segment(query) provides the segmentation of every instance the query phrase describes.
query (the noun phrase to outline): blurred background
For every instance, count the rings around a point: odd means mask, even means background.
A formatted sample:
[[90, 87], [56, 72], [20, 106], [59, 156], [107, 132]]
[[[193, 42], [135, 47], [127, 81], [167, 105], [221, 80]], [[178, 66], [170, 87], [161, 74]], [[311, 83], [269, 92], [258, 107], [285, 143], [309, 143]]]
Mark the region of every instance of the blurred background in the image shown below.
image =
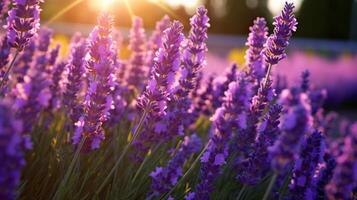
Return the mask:
[[[115, 15], [115, 25], [120, 28], [125, 40], [127, 38], [132, 16], [138, 16], [143, 17], [148, 38], [156, 22], [166, 15], [181, 21], [188, 31], [189, 18], [199, 5], [204, 5], [208, 8], [211, 21], [210, 35], [208, 43], [209, 47], [207, 72], [220, 74], [234, 62], [242, 65], [244, 63], [245, 43], [249, 28], [256, 17], [265, 17], [269, 24], [270, 32], [272, 32], [272, 26], [273, 16], [279, 14], [286, 0], [48, 0], [43, 4], [42, 23], [55, 29], [58, 41], [68, 41], [69, 36], [78, 31], [88, 34], [95, 24], [97, 14], [105, 8]], [[289, 83], [294, 85], [299, 79], [300, 73], [305, 69], [310, 70], [312, 75], [312, 83], [318, 87], [327, 88], [329, 95], [327, 105], [327, 109], [337, 109], [346, 113], [357, 113], [357, 0], [289, 0], [294, 2], [296, 6], [296, 13], [299, 23], [298, 28], [289, 47], [288, 57], [276, 67], [274, 73], [286, 76]], [[123, 57], [130, 55], [124, 44], [122, 51]]]

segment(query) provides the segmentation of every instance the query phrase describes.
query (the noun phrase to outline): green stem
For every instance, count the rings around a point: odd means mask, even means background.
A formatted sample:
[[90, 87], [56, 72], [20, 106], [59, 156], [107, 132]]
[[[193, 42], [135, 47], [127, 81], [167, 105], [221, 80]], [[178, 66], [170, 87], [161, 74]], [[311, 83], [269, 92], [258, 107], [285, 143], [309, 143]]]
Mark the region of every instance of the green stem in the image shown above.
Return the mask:
[[236, 200], [240, 200], [243, 194], [247, 187], [247, 185], [244, 185], [241, 189], [236, 199]]
[[268, 68], [265, 78], [264, 83], [264, 85], [265, 87], [268, 82], [268, 80], [270, 76], [272, 69], [272, 65], [270, 64], [269, 63]]
[[[57, 197], [60, 191], [62, 191], [64, 186], [65, 186], [68, 181], [69, 178], [79, 157], [80, 153], [81, 150], [85, 142], [86, 138], [87, 137], [83, 137], [81, 140], [79, 145], [78, 146], [74, 156], [71, 162], [69, 167], [66, 172], [65, 176], [61, 182], [55, 194], [53, 199], [57, 199]], [[59, 199], [61, 199], [60, 197]]]
[[160, 147], [161, 143], [159, 143], [159, 144], [155, 146], [155, 147], [152, 151], [151, 155], [148, 154], [148, 152], [145, 158], [139, 167], [134, 176], [134, 178], [133, 178], [131, 183], [134, 184], [132, 183], [136, 183], [135, 182], [143, 168], [146, 163], [152, 154]]
[[109, 173], [103, 182], [100, 186], [98, 190], [96, 191], [96, 195], [98, 195], [105, 186], [115, 171], [115, 170], [119, 165], [124, 157], [128, 151], [131, 145], [135, 140], [138, 136], [142, 127], [143, 123], [145, 120], [147, 115], [147, 111], [144, 111], [143, 115], [142, 115], [137, 128], [133, 134], [133, 138], [130, 141], [125, 147], [122, 153], [119, 158], [116, 162], [114, 166]]
[[19, 51], [17, 50], [8, 68], [3, 77], [3, 78], [0, 83], [0, 92], [2, 92], [2, 90], [7, 81], [8, 77], [11, 72], [11, 70], [15, 62], [17, 57], [18, 57], [19, 53]]
[[268, 199], [272, 189], [274, 185], [278, 175], [277, 173], [273, 173], [275, 174], [273, 175], [266, 191], [262, 200], [266, 200]]

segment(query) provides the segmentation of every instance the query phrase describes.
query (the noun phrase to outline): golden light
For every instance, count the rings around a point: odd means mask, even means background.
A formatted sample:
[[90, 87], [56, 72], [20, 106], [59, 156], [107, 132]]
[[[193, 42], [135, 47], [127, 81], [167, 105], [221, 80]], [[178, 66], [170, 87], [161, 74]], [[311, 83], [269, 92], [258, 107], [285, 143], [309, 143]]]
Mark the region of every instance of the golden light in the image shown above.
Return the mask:
[[90, 0], [89, 3], [90, 7], [94, 10], [105, 10], [109, 9], [111, 5], [114, 5], [112, 4], [116, 1], [120, 1], [118, 0]]
[[201, 0], [148, 0], [155, 3], [164, 3], [170, 6], [170, 7], [177, 8], [182, 6], [190, 13], [194, 12], [194, 11], [198, 5], [202, 4], [203, 1]]
[[[269, 9], [271, 13], [275, 15], [280, 14], [280, 13], [284, 6], [285, 2], [286, 1], [278, 0], [268, 0], [268, 9]], [[290, 2], [294, 3], [295, 6], [297, 10], [300, 8], [302, 1], [303, 0], [288, 0], [288, 2]]]

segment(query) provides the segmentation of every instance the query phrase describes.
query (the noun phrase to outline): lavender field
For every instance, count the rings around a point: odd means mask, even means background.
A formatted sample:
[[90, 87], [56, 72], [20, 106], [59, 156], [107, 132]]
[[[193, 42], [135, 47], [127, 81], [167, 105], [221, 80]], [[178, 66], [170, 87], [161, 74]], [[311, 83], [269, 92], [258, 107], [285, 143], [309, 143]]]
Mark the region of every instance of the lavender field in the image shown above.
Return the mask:
[[[269, 19], [257, 16], [250, 26], [242, 63], [232, 63], [213, 54], [207, 44], [212, 21], [205, 6], [199, 6], [190, 19], [176, 19], [167, 15], [157, 22], [155, 30], [149, 33], [144, 27], [145, 19], [134, 15], [129, 34], [125, 36], [115, 26], [117, 19], [105, 8], [98, 13], [97, 20], [89, 35], [79, 32], [72, 34], [69, 44], [60, 46], [55, 38], [56, 32], [40, 21], [42, 0], [1, 0], [0, 13], [4, 26], [0, 33], [0, 200], [25, 199], [43, 200], [52, 199], [58, 200], [147, 199], [223, 200], [227, 199], [244, 200], [350, 200], [357, 199], [357, 122], [343, 112], [326, 109], [326, 103], [339, 106], [343, 100], [356, 94], [357, 79], [356, 56], [337, 59], [333, 62], [319, 58], [310, 58], [303, 52], [288, 52], [289, 42], [301, 25], [296, 20], [294, 3], [286, 2], [282, 10], [272, 20], [273, 29], [269, 30]], [[129, 37], [129, 45], [125, 44], [124, 37]], [[185, 23], [190, 25], [187, 33], [184, 28]], [[128, 56], [123, 56], [123, 51], [129, 49]]]

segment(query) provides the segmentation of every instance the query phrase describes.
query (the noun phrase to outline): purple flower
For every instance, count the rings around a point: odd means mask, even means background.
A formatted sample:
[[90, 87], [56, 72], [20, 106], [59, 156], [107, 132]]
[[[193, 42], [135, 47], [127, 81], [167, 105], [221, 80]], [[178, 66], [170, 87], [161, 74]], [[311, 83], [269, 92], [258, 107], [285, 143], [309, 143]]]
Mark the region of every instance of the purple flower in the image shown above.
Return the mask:
[[0, 101], [0, 142], [0, 156], [1, 160], [0, 171], [0, 199], [15, 199], [16, 194], [16, 190], [20, 182], [21, 170], [25, 165], [24, 150], [25, 152], [24, 143], [24, 139], [21, 133], [21, 123], [14, 118], [13, 113], [8, 104]]
[[105, 137], [103, 128], [102, 127], [103, 123], [108, 119], [109, 111], [112, 105], [113, 71], [113, 62], [112, 39], [111, 32], [112, 34], [113, 19], [109, 14], [103, 13], [98, 18], [98, 24], [91, 33], [89, 40], [90, 44], [89, 48], [90, 52], [90, 57], [87, 65], [88, 71], [88, 80], [89, 84], [84, 103], [84, 109], [82, 115], [76, 125], [76, 129], [73, 138], [73, 143], [77, 145], [84, 136], [84, 142], [83, 151], [87, 151], [99, 148], [101, 142]]
[[3, 37], [1, 41], [0, 52], [0, 78], [2, 78], [3, 77], [5, 72], [6, 67], [7, 63], [8, 65], [10, 52], [10, 47], [9, 45], [6, 37]]
[[297, 27], [297, 21], [293, 13], [294, 6], [293, 3], [288, 3], [286, 2], [283, 10], [280, 16], [275, 16], [273, 26], [274, 24], [274, 33], [268, 37], [265, 48], [264, 52], [265, 58], [266, 63], [273, 65], [277, 64], [281, 60], [285, 58], [286, 56], [285, 50], [289, 43], [289, 40], [292, 35], [292, 33], [296, 31]]
[[[23, 82], [17, 84], [14, 91], [16, 95], [15, 106], [17, 111], [15, 116], [23, 121], [23, 130], [25, 134], [31, 133], [33, 127], [36, 123], [38, 118], [41, 111], [49, 105], [49, 101], [51, 98], [51, 92], [49, 87], [51, 83], [51, 80], [46, 70], [49, 66], [48, 57], [47, 58], [48, 50], [48, 46], [42, 45], [42, 47], [37, 49], [37, 55], [34, 62], [27, 71], [27, 73], [24, 78]], [[49, 45], [51, 38], [48, 33], [53, 33], [48, 29], [41, 29], [38, 40], [38, 42]]]
[[187, 97], [190, 91], [196, 88], [195, 81], [201, 70], [206, 64], [205, 58], [205, 54], [207, 50], [206, 41], [208, 37], [207, 35], [207, 31], [210, 26], [209, 21], [207, 14], [207, 10], [203, 7], [199, 7], [196, 12], [196, 13], [190, 20], [191, 30], [188, 39], [186, 47], [185, 45], [185, 50], [183, 54], [181, 77], [179, 81], [180, 87], [176, 94], [180, 97]]
[[265, 177], [270, 168], [270, 162], [268, 148], [273, 145], [276, 139], [280, 134], [279, 124], [280, 124], [279, 118], [282, 110], [282, 106], [275, 104], [270, 107], [269, 112], [261, 124], [259, 130], [257, 138], [253, 146], [254, 151], [250, 154], [247, 159], [242, 162], [237, 170], [238, 174], [237, 178], [239, 179], [241, 183], [252, 185], [258, 184], [264, 176]]
[[302, 81], [301, 82], [301, 88], [302, 92], [306, 92], [305, 93], [309, 91], [310, 87], [310, 72], [307, 70], [303, 71], [303, 72], [301, 76]]
[[282, 92], [280, 101], [284, 106], [284, 112], [282, 118], [282, 122], [281, 127], [282, 133], [272, 147], [269, 148], [270, 154], [272, 158], [272, 168], [278, 172], [283, 172], [286, 166], [296, 159], [299, 152], [301, 140], [309, 132], [312, 125], [311, 109], [306, 94], [300, 93], [298, 89], [293, 88], [292, 90], [285, 90]]
[[196, 87], [196, 80], [199, 73], [205, 64], [205, 53], [207, 49], [205, 42], [207, 38], [207, 30], [209, 26], [208, 22], [207, 11], [205, 8], [201, 7], [197, 9], [196, 15], [191, 18], [191, 29], [187, 45], [183, 55], [183, 60], [181, 68], [181, 77], [175, 93], [170, 98], [168, 103], [167, 114], [163, 122], [162, 123], [171, 125], [162, 131], [165, 137], [169, 139], [178, 135], [182, 135], [184, 130], [193, 122], [192, 103], [191, 98], [188, 97]]
[[356, 186], [357, 180], [357, 122], [351, 127], [351, 134], [345, 138], [343, 149], [343, 154], [337, 158], [337, 165], [334, 171], [332, 179], [326, 187], [326, 192], [329, 199], [352, 199], [352, 189]]
[[24, 51], [20, 55], [18, 59], [16, 59], [14, 66], [17, 66], [13, 69], [13, 73], [12, 76], [15, 77], [16, 77], [18, 83], [20, 83], [24, 82], [24, 78], [27, 73], [28, 69], [30, 69], [33, 60], [34, 60], [36, 48], [37, 48], [36, 45], [35, 37], [33, 40], [31, 40], [29, 44], [25, 47]]
[[49, 66], [53, 66], [55, 65], [57, 60], [59, 56], [59, 52], [61, 47], [58, 43], [55, 47], [56, 48], [51, 49], [50, 54], [49, 52], [48, 60]]
[[154, 67], [151, 73], [151, 79], [142, 95], [138, 100], [138, 105], [141, 109], [145, 110], [150, 113], [162, 114], [166, 108], [167, 99], [171, 91], [173, 84], [175, 80], [175, 75], [179, 67], [180, 63], [180, 47], [184, 37], [182, 33], [183, 27], [181, 23], [175, 20], [170, 27], [170, 28], [165, 31], [165, 35], [163, 41], [163, 47], [158, 50], [155, 57], [154, 62]]
[[287, 88], [287, 81], [286, 76], [280, 75], [279, 74], [276, 76], [274, 87], [275, 93], [278, 95], [280, 95], [283, 90]]
[[249, 74], [253, 76], [253, 78], [259, 81], [264, 77], [265, 73], [265, 67], [263, 61], [263, 57], [262, 52], [264, 48], [265, 43], [267, 39], [268, 31], [268, 29], [266, 25], [266, 20], [263, 18], [258, 18], [254, 21], [254, 25], [249, 28], [250, 31], [246, 45], [248, 48], [246, 52], [245, 61], [246, 59], [246, 66], [248, 66], [249, 70]]
[[273, 99], [275, 95], [271, 87], [272, 82], [269, 78], [266, 83], [262, 82], [257, 94], [252, 99], [251, 106], [247, 109], [245, 118], [245, 125], [239, 125], [239, 130], [235, 138], [233, 145], [236, 145], [238, 151], [242, 153], [243, 158], [248, 156], [253, 149], [252, 146], [255, 142], [256, 137], [257, 133], [257, 128], [259, 121], [262, 116], [264, 111], [268, 106]]
[[237, 80], [237, 65], [235, 64], [233, 64], [225, 76], [225, 80], [222, 82], [215, 82], [214, 92], [213, 93], [213, 97], [212, 102], [214, 110], [215, 109], [219, 108], [222, 105], [224, 94], [227, 90], [230, 83]]
[[40, 25], [39, 23], [40, 19], [39, 15], [40, 11], [39, 3], [43, 1], [40, 0], [13, 0], [13, 8], [9, 12], [9, 16], [7, 19], [7, 36], [10, 46], [15, 47], [18, 51], [22, 51], [29, 42], [31, 38], [35, 35], [38, 30]]
[[66, 68], [68, 72], [67, 81], [65, 88], [64, 94], [63, 103], [73, 123], [78, 121], [82, 111], [83, 107], [80, 102], [80, 94], [84, 84], [85, 64], [85, 58], [87, 54], [87, 44], [85, 40], [81, 40], [76, 43], [72, 43], [71, 55], [69, 59], [69, 63], [67, 64]]
[[148, 70], [145, 62], [146, 54], [146, 42], [145, 31], [143, 27], [143, 20], [139, 17], [134, 17], [133, 20], [132, 28], [130, 32], [130, 43], [129, 47], [132, 52], [130, 60], [130, 70], [129, 72], [127, 81], [129, 85], [130, 86], [134, 87], [140, 91], [142, 90], [145, 84], [144, 80], [145, 81], [147, 77], [147, 70]]
[[151, 190], [150, 195], [153, 195], [153, 197], [158, 197], [167, 192], [169, 192], [172, 187], [176, 184], [179, 179], [183, 174], [183, 165], [186, 161], [192, 154], [197, 152], [201, 149], [202, 145], [200, 138], [195, 134], [190, 137], [186, 136], [180, 146], [171, 159], [165, 167], [158, 167], [149, 175], [152, 177]]
[[325, 186], [329, 183], [332, 178], [333, 174], [333, 172], [336, 166], [336, 162], [335, 158], [331, 155], [329, 154], [325, 154], [324, 159], [324, 163], [318, 172], [316, 179], [315, 177], [316, 187], [316, 196], [315, 196], [317, 200], [322, 200], [327, 199], [325, 191]]
[[155, 54], [158, 49], [162, 47], [164, 32], [170, 25], [170, 19], [166, 14], [161, 20], [156, 23], [156, 25], [155, 29], [150, 38], [148, 42], [147, 53], [147, 65], [148, 65], [150, 69], [149, 68], [150, 73], [153, 65], [153, 59], [155, 58]]
[[249, 105], [249, 96], [250, 94], [249, 85], [246, 79], [245, 75], [241, 74], [238, 78], [238, 80], [231, 83], [228, 89], [225, 93], [224, 103], [223, 103], [222, 107], [218, 108], [211, 119], [215, 128], [214, 133], [210, 136], [209, 145], [207, 149], [204, 153], [201, 158], [200, 181], [195, 190], [195, 199], [209, 199], [209, 196], [213, 189], [214, 182], [219, 175], [221, 166], [225, 164], [228, 153], [228, 143], [231, 138], [233, 129], [242, 124], [244, 124], [244, 110], [247, 105]]
[[143, 130], [138, 139], [134, 141], [134, 145], [137, 151], [135, 156], [137, 160], [141, 160], [143, 156], [145, 156], [146, 152], [155, 141], [159, 141], [162, 139], [155, 134], [158, 127], [159, 129], [161, 124], [157, 124], [166, 113], [168, 98], [171, 94], [173, 84], [175, 80], [175, 76], [180, 64], [180, 47], [184, 37], [182, 33], [183, 27], [181, 23], [175, 20], [166, 31], [163, 40], [163, 45], [157, 52], [154, 61], [154, 66], [151, 75], [151, 79], [142, 95], [138, 99], [138, 107], [147, 112], [149, 116], [145, 122]]
[[215, 77], [211, 76], [207, 79], [206, 86], [202, 93], [201, 92], [197, 98], [197, 101], [195, 107], [195, 113], [204, 115], [205, 116], [211, 116], [213, 112], [212, 102], [213, 98], [213, 94], [214, 90], [213, 85], [214, 78]]
[[318, 164], [322, 162], [324, 154], [325, 148], [324, 138], [321, 132], [316, 131], [311, 134], [308, 138], [303, 141], [299, 157], [296, 161], [293, 169], [293, 173], [291, 181], [289, 185], [289, 199], [308, 199], [312, 200], [316, 193], [315, 189], [316, 187], [314, 180], [315, 171], [316, 171]]
[[61, 62], [57, 64], [56, 65], [53, 71], [52, 78], [52, 83], [50, 87], [51, 91], [51, 108], [56, 109], [58, 108], [60, 104], [61, 92], [61, 87], [62, 75], [64, 72], [66, 65], [66, 63], [65, 62]]

